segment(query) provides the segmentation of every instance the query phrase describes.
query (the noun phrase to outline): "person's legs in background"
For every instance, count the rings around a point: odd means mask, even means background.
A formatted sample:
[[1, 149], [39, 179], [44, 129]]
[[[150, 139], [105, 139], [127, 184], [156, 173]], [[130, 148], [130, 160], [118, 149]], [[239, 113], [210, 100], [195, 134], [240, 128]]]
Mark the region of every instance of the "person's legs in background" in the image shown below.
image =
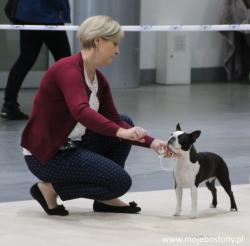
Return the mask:
[[20, 111], [19, 107], [18, 100], [17, 101], [19, 91], [25, 77], [35, 62], [40, 51], [43, 41], [40, 36], [38, 31], [26, 31], [28, 30], [22, 31], [21, 29], [20, 34], [20, 54], [17, 60], [11, 69], [8, 78], [7, 85], [5, 89], [4, 105], [2, 109], [1, 116], [6, 119], [13, 120], [23, 120], [28, 118], [27, 115]]
[[71, 54], [70, 46], [66, 31], [42, 31], [43, 38], [46, 45], [52, 54], [56, 62], [57, 61], [64, 57], [70, 56]]
[[20, 111], [19, 106], [17, 99], [22, 84], [25, 77], [31, 68], [34, 64], [38, 56], [42, 46], [43, 42], [45, 43], [48, 48], [51, 52], [55, 60], [56, 61], [64, 57], [71, 55], [70, 47], [66, 32], [64, 31], [20, 31], [20, 53], [19, 57], [14, 65], [10, 71], [5, 92], [4, 104], [2, 109], [1, 116], [6, 119], [13, 120], [25, 120], [29, 116]]

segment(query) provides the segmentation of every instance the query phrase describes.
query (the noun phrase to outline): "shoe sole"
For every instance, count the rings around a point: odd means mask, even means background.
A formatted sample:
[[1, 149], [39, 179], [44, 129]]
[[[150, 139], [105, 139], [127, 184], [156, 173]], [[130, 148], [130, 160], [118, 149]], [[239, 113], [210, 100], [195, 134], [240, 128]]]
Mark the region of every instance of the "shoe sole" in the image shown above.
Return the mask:
[[20, 118], [10, 117], [6, 114], [5, 113], [1, 113], [1, 117], [8, 120], [26, 120], [29, 118]]

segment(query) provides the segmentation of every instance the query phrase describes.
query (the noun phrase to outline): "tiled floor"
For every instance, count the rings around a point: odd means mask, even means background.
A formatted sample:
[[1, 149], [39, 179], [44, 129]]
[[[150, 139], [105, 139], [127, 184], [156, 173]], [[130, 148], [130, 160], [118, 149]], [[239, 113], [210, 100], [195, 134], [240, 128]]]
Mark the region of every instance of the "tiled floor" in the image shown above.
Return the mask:
[[[249, 182], [250, 164], [250, 84], [241, 84], [239, 83], [227, 84], [228, 83], [208, 84], [203, 83], [190, 86], [162, 86], [158, 85], [152, 86], [146, 86], [134, 89], [119, 90], [117, 89], [113, 90], [115, 101], [120, 112], [125, 113], [131, 116], [136, 124], [145, 128], [149, 134], [163, 139], [167, 139], [171, 131], [175, 129], [176, 123], [179, 122], [186, 131], [190, 131], [200, 129], [202, 133], [195, 146], [198, 150], [216, 152], [222, 156], [227, 162], [230, 169], [231, 179], [233, 184], [245, 184]], [[19, 145], [21, 133], [25, 123], [16, 121], [10, 122], [0, 118], [0, 202], [26, 200], [31, 198], [28, 192], [29, 188], [36, 180], [26, 167], [23, 158]], [[174, 184], [172, 173], [161, 170], [158, 157], [150, 150], [134, 146], [127, 162], [126, 168], [133, 178], [133, 186], [131, 191], [145, 191], [167, 189], [172, 188]], [[35, 90], [23, 90], [20, 94], [20, 103], [24, 112], [30, 112]], [[3, 91], [0, 91], [0, 97], [2, 101]]]

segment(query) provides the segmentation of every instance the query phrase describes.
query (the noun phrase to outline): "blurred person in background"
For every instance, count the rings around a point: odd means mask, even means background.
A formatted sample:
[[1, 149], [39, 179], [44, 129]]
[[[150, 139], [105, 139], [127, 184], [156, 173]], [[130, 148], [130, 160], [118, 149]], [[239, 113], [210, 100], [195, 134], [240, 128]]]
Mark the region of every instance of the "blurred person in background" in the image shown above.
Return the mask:
[[[1, 117], [10, 120], [24, 120], [28, 119], [28, 115], [22, 112], [19, 107], [18, 98], [18, 94], [25, 77], [34, 64], [40, 52], [42, 46], [44, 43], [52, 54], [55, 61], [67, 56], [71, 55], [70, 47], [66, 31], [47, 31], [25, 30], [20, 30], [20, 53], [18, 58], [11, 69], [8, 77], [7, 84], [5, 89], [4, 102], [1, 113]], [[70, 22], [70, 8], [68, 0], [19, 0], [17, 6], [15, 16], [16, 21], [20, 24], [39, 25], [63, 25], [66, 23]]]

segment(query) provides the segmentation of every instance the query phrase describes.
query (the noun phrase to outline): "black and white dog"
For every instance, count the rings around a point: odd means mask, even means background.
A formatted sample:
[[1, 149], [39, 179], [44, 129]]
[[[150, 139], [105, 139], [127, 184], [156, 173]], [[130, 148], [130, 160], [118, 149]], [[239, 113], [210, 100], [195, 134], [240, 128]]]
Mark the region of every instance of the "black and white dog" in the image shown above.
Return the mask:
[[228, 168], [225, 162], [221, 157], [214, 153], [206, 152], [197, 152], [193, 144], [202, 132], [198, 130], [191, 133], [186, 133], [182, 131], [180, 126], [181, 125], [177, 124], [176, 131], [172, 133], [170, 138], [168, 141], [168, 146], [173, 152], [177, 154], [177, 160], [176, 164], [174, 168], [175, 186], [177, 200], [177, 204], [176, 209], [174, 215], [179, 216], [181, 211], [182, 195], [182, 190], [185, 185], [191, 188], [191, 192], [192, 206], [190, 217], [195, 219], [197, 216], [197, 190], [198, 186], [201, 182], [206, 181], [207, 188], [211, 191], [212, 195], [212, 202], [210, 207], [216, 208], [217, 204], [217, 194], [215, 186], [215, 179], [217, 178], [223, 187], [230, 198], [231, 206], [231, 211], [237, 211], [237, 207], [235, 202], [233, 193], [231, 189], [231, 185]]

